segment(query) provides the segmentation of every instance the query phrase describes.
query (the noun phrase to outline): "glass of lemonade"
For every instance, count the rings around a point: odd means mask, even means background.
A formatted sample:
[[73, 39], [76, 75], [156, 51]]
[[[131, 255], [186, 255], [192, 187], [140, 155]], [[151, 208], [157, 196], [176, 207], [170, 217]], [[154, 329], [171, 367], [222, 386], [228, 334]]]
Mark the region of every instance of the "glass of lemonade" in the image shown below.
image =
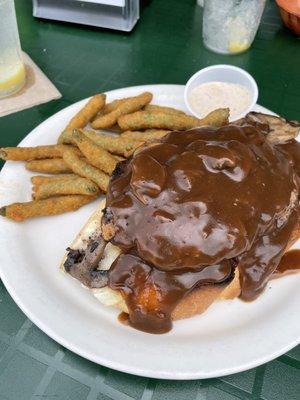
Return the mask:
[[17, 92], [24, 86], [26, 77], [25, 67], [22, 61], [20, 44], [15, 9], [14, 4], [14, 0], [0, 0], [0, 98], [5, 97]]
[[215, 52], [223, 54], [236, 54], [245, 51], [251, 46], [257, 31], [265, 5], [266, 0], [204, 0], [203, 27], [203, 39], [206, 47]]

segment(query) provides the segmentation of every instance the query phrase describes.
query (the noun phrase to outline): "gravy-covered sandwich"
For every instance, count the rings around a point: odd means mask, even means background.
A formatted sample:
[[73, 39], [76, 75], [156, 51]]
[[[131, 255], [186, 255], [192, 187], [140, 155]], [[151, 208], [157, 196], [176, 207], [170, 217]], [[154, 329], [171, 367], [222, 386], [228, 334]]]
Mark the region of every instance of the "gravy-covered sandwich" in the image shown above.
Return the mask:
[[67, 251], [61, 268], [90, 289], [104, 304], [118, 306], [130, 325], [145, 332], [164, 333], [171, 329], [173, 320], [184, 318], [203, 312], [215, 301], [237, 297], [250, 302], [261, 293], [277, 268], [284, 253], [298, 237], [300, 146], [294, 139], [298, 132], [299, 125], [274, 117], [251, 113], [244, 119], [220, 128], [204, 127], [183, 132], [171, 132], [159, 141], [137, 151], [131, 159], [118, 163], [110, 182], [106, 198]]

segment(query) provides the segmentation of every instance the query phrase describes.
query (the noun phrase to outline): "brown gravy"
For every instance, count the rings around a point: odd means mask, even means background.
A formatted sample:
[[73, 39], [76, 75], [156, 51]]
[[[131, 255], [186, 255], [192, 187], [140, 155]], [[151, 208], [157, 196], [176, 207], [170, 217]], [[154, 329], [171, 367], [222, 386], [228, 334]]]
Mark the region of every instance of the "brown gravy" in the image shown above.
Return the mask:
[[298, 197], [299, 193], [298, 162], [300, 158], [300, 146], [295, 140], [275, 145], [268, 142], [264, 134], [249, 125], [240, 127], [232, 125], [217, 129], [206, 127], [185, 132], [171, 132], [158, 143], [139, 152], [129, 161], [123, 162], [109, 185], [106, 212], [114, 226], [115, 232], [112, 243], [120, 247], [123, 253], [115, 261], [109, 272], [109, 287], [122, 293], [129, 311], [129, 323], [137, 329], [154, 333], [163, 333], [172, 329], [171, 315], [177, 303], [193, 290], [209, 284], [219, 285], [233, 280], [235, 267], [239, 268], [242, 299], [248, 301], [255, 299], [262, 291], [278, 265], [286, 248], [290, 245], [290, 238], [298, 223]]
[[121, 312], [118, 316], [118, 321], [124, 325], [128, 325], [129, 323], [129, 315], [127, 313], [123, 312]]
[[170, 316], [176, 305], [182, 298], [199, 284], [203, 285], [208, 284], [224, 283], [231, 280], [233, 276], [233, 267], [228, 259], [217, 265], [207, 266], [199, 271], [193, 271], [181, 273], [170, 271], [165, 272], [149, 266], [138, 257], [130, 254], [121, 254], [112, 268], [110, 275], [110, 287], [115, 290], [120, 290], [125, 294], [127, 307], [131, 310], [129, 323], [140, 330], [155, 333], [163, 333], [172, 328]]
[[278, 266], [272, 275], [271, 279], [281, 278], [280, 277], [296, 273], [300, 271], [300, 250], [296, 249], [288, 251], [284, 254]]

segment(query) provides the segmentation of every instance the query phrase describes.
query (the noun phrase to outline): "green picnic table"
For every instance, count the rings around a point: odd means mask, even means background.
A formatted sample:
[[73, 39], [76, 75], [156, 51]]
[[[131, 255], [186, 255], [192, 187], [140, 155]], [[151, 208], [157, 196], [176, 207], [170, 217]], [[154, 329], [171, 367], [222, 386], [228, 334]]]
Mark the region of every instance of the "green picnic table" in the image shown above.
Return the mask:
[[[196, 5], [196, 0], [165, 0], [141, 1], [141, 18], [131, 34], [76, 25], [36, 19], [32, 16], [32, 2], [28, 0], [15, 0], [22, 47], [40, 67], [63, 95], [61, 99], [0, 118], [0, 146], [14, 146], [40, 123], [58, 111], [79, 100], [98, 92], [142, 84], [161, 83], [184, 84], [194, 72], [209, 65], [227, 63], [242, 67], [253, 75], [259, 86], [259, 103], [289, 119], [300, 119], [300, 41], [287, 30], [283, 26], [274, 0], [268, 0], [260, 28], [250, 51], [237, 56], [224, 56], [212, 53], [203, 47], [201, 35], [202, 27], [202, 9]], [[300, 398], [300, 346], [275, 360], [252, 370], [221, 378], [191, 381], [175, 381], [148, 379], [114, 371], [88, 361], [67, 350], [48, 337], [29, 320], [16, 305], [0, 280], [0, 400], [52, 399], [57, 400], [101, 400], [122, 399], [161, 400], [166, 399], [211, 400], [258, 399], [273, 400], [295, 400]]]

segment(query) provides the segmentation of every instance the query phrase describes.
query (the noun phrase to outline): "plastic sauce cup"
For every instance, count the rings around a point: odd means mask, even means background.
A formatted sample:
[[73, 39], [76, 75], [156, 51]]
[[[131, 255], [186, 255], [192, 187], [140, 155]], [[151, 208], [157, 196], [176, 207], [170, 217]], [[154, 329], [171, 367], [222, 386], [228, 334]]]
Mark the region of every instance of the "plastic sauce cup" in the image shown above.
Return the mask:
[[[238, 84], [243, 86], [247, 88], [249, 92], [251, 97], [251, 101], [247, 107], [238, 115], [234, 117], [234, 120], [244, 117], [247, 113], [251, 111], [256, 103], [258, 98], [258, 87], [253, 77], [249, 73], [242, 69], [234, 66], [228, 65], [215, 65], [203, 69], [194, 74], [188, 81], [185, 87], [184, 94], [184, 98], [185, 104], [190, 113], [198, 118], [199, 116], [194, 109], [190, 106], [189, 101], [189, 95], [192, 89], [202, 84], [210, 82], [224, 82]], [[226, 107], [225, 103], [223, 107]]]

